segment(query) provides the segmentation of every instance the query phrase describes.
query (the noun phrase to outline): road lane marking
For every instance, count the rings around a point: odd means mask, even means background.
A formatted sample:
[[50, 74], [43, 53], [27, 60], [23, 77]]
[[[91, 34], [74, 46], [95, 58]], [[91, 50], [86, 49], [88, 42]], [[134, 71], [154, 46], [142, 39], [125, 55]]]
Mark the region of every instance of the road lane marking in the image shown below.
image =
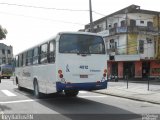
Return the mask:
[[22, 100], [14, 101], [10, 101], [0, 102], [0, 104], [4, 104], [17, 103], [30, 102], [36, 101], [32, 99], [28, 99], [30, 100]]
[[77, 97], [84, 98], [101, 98], [108, 97], [104, 95], [102, 96], [79, 96]]
[[18, 96], [13, 93], [7, 90], [1, 90], [5, 95], [10, 96]]
[[88, 93], [85, 91], [79, 91], [79, 93]]

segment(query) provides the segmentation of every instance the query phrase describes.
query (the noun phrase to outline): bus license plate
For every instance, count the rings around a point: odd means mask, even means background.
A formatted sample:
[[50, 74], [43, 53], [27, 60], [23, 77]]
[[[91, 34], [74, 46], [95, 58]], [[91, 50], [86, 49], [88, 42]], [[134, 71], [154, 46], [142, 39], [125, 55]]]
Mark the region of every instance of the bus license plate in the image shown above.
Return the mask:
[[88, 78], [88, 75], [80, 75], [80, 78]]

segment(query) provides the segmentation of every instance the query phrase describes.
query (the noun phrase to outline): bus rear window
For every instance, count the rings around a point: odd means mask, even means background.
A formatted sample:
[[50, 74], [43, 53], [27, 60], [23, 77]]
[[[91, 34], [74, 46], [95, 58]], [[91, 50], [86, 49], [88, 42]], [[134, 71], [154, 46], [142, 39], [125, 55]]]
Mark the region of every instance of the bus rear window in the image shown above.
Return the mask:
[[105, 54], [105, 47], [104, 42], [102, 37], [98, 36], [91, 35], [77, 34], [62, 34], [60, 38], [59, 45], [59, 52], [62, 53], [69, 53], [86, 54]]

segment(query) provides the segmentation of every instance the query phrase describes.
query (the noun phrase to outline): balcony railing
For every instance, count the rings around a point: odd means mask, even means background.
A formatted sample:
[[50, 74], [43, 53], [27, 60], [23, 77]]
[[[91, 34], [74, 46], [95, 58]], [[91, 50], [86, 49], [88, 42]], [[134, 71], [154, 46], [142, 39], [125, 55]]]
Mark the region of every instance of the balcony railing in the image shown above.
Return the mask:
[[138, 50], [130, 50], [126, 48], [128, 47], [124, 48], [115, 48], [107, 49], [107, 54], [112, 55], [110, 54], [119, 55], [137, 55], [138, 54]]
[[158, 28], [156, 27], [140, 26], [128, 26], [128, 32], [142, 32], [140, 31], [145, 32], [149, 32], [158, 33]]
[[107, 49], [107, 53], [109, 54], [113, 53], [117, 54], [118, 53], [117, 48], [110, 48], [112, 49]]
[[140, 26], [128, 26], [126, 27], [118, 27], [109, 29], [109, 35], [121, 34], [128, 33], [138, 33], [143, 32], [147, 33], [158, 34], [158, 28], [156, 27]]

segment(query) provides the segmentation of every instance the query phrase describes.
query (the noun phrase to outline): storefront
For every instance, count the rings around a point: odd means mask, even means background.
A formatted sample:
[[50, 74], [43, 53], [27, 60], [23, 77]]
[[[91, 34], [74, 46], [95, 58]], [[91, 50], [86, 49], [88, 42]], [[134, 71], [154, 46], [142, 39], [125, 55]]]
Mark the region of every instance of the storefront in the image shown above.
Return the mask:
[[156, 60], [140, 60], [138, 61], [108, 61], [108, 77], [111, 78], [118, 77], [120, 79], [125, 79], [125, 78], [127, 74], [130, 79], [135, 78], [147, 78], [149, 76], [151, 78], [153, 78], [160, 77], [160, 61]]

